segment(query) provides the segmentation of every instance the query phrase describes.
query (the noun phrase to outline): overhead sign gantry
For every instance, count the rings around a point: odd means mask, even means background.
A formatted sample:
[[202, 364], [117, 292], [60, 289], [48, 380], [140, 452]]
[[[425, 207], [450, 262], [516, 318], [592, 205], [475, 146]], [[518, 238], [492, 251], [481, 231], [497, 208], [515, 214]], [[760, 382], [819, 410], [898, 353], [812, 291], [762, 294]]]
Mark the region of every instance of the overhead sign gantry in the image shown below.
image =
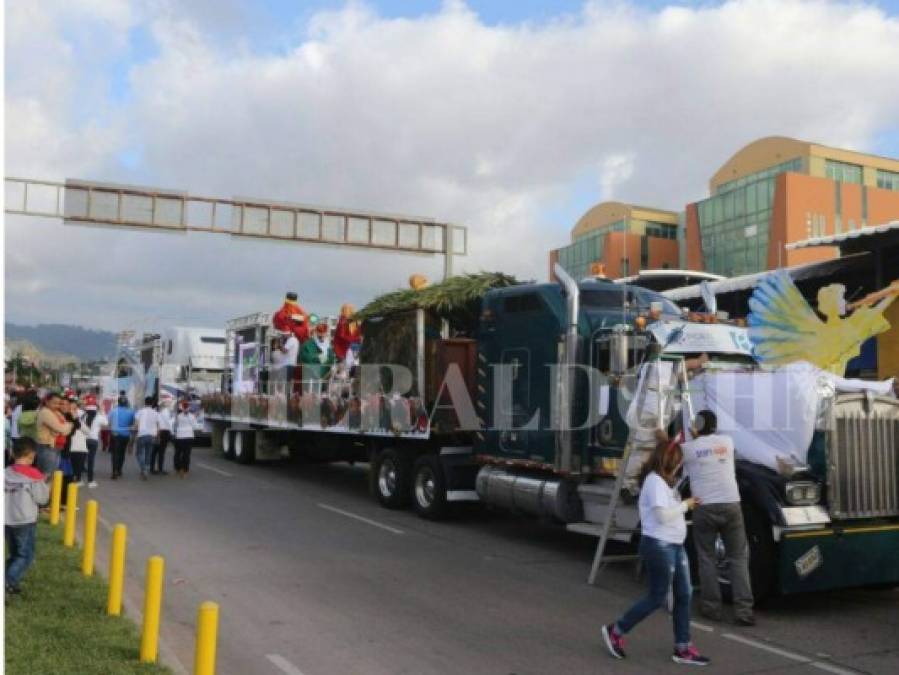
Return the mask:
[[61, 218], [68, 224], [95, 225], [177, 232], [203, 232], [295, 242], [444, 256], [444, 277], [451, 276], [453, 257], [467, 255], [467, 227], [425, 218], [255, 199], [207, 197], [172, 190], [71, 179], [61, 182], [7, 176], [5, 180], [6, 198], [5, 212], [9, 214]]

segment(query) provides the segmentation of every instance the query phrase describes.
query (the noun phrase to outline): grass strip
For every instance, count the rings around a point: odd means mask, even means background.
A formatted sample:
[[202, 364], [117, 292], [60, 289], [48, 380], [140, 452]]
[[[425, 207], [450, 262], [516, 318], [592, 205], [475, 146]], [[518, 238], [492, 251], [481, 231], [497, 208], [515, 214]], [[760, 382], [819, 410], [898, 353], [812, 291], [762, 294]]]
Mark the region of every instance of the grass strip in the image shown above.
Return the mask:
[[69, 673], [107, 675], [111, 673], [172, 673], [164, 666], [139, 663], [139, 632], [133, 622], [125, 617], [106, 616], [107, 584], [100, 576], [85, 578], [80, 571], [81, 549], [66, 549], [62, 543], [62, 525], [54, 528], [42, 520], [38, 526], [36, 560], [23, 578], [21, 595], [7, 596], [5, 611], [5, 664], [7, 673], [45, 675], [51, 673]]

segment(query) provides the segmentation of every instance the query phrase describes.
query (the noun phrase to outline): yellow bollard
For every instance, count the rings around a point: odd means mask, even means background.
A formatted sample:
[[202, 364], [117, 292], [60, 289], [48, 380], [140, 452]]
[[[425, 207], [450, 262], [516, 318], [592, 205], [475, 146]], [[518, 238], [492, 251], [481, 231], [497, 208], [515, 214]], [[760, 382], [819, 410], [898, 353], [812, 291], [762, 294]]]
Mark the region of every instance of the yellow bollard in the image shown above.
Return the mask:
[[58, 470], [53, 473], [51, 492], [50, 524], [54, 526], [59, 523], [60, 515], [60, 510], [62, 495], [63, 472]]
[[163, 587], [164, 559], [160, 556], [154, 556], [148, 559], [147, 563], [143, 617], [143, 627], [140, 648], [140, 661], [144, 663], [155, 663], [157, 660], [161, 602]]
[[108, 603], [107, 614], [117, 616], [121, 614], [126, 548], [127, 527], [121, 523], [114, 526], [110, 558]]
[[73, 482], [69, 484], [67, 488], [66, 509], [64, 528], [63, 542], [66, 547], [73, 547], [75, 543], [75, 535], [78, 495], [79, 484]]
[[98, 514], [98, 502], [95, 500], [89, 500], [86, 504], [86, 510], [84, 524], [83, 543], [82, 572], [84, 576], [92, 576], [94, 571], [94, 567], [96, 536], [96, 530]]
[[217, 603], [206, 601], [201, 604], [198, 611], [194, 675], [214, 675], [215, 671], [218, 613], [219, 607]]

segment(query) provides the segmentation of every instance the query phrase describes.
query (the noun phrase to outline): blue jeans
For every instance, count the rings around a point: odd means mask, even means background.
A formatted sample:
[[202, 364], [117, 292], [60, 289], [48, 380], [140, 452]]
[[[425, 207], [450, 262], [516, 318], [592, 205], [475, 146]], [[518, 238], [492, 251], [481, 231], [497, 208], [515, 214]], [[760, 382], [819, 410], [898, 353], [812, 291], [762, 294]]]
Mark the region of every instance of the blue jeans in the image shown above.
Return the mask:
[[7, 587], [16, 587], [35, 558], [36, 523], [25, 525], [5, 526], [5, 530], [8, 558], [5, 569], [6, 577], [5, 583]]
[[154, 436], [141, 436], [137, 438], [137, 445], [136, 454], [141, 473], [146, 473], [152, 468], [151, 463], [152, 450], [156, 440]]
[[52, 477], [53, 472], [59, 468], [60, 452], [48, 445], [38, 444], [35, 462], [36, 468], [48, 477]]
[[644, 536], [640, 540], [639, 552], [646, 570], [649, 589], [648, 594], [635, 603], [615, 624], [622, 635], [628, 632], [641, 621], [658, 609], [665, 605], [669, 588], [673, 586], [674, 605], [673, 616], [675, 646], [686, 647], [690, 642], [690, 606], [692, 591], [687, 554], [682, 544], [674, 544]]

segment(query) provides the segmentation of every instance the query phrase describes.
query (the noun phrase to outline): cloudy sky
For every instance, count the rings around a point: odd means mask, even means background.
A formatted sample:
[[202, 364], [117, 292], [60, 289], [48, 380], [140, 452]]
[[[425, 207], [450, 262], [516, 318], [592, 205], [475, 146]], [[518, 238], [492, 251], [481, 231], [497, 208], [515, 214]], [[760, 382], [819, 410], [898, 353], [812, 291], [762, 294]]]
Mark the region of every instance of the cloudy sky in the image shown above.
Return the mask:
[[[738, 148], [757, 137], [778, 134], [897, 157], [899, 147], [899, 1], [749, 0], [722, 2], [605, 1], [382, 1], [354, 2], [257, 0], [11, 0], [6, 5], [5, 167], [8, 175], [50, 179], [81, 178], [171, 188], [203, 195], [253, 197], [421, 215], [466, 224], [470, 233], [470, 254], [456, 269], [500, 269], [527, 278], [546, 279], [548, 249], [567, 243], [569, 228], [584, 211], [599, 200], [618, 199], [678, 209], [706, 194], [708, 177]], [[50, 220], [9, 216], [4, 226], [6, 319], [21, 323], [62, 322], [115, 330], [180, 324], [219, 325], [232, 316], [275, 307], [286, 289], [297, 290], [306, 309], [328, 314], [346, 300], [361, 305], [375, 294], [403, 285], [413, 271], [439, 278], [441, 259], [233, 239], [222, 235], [173, 235], [68, 226]]]

